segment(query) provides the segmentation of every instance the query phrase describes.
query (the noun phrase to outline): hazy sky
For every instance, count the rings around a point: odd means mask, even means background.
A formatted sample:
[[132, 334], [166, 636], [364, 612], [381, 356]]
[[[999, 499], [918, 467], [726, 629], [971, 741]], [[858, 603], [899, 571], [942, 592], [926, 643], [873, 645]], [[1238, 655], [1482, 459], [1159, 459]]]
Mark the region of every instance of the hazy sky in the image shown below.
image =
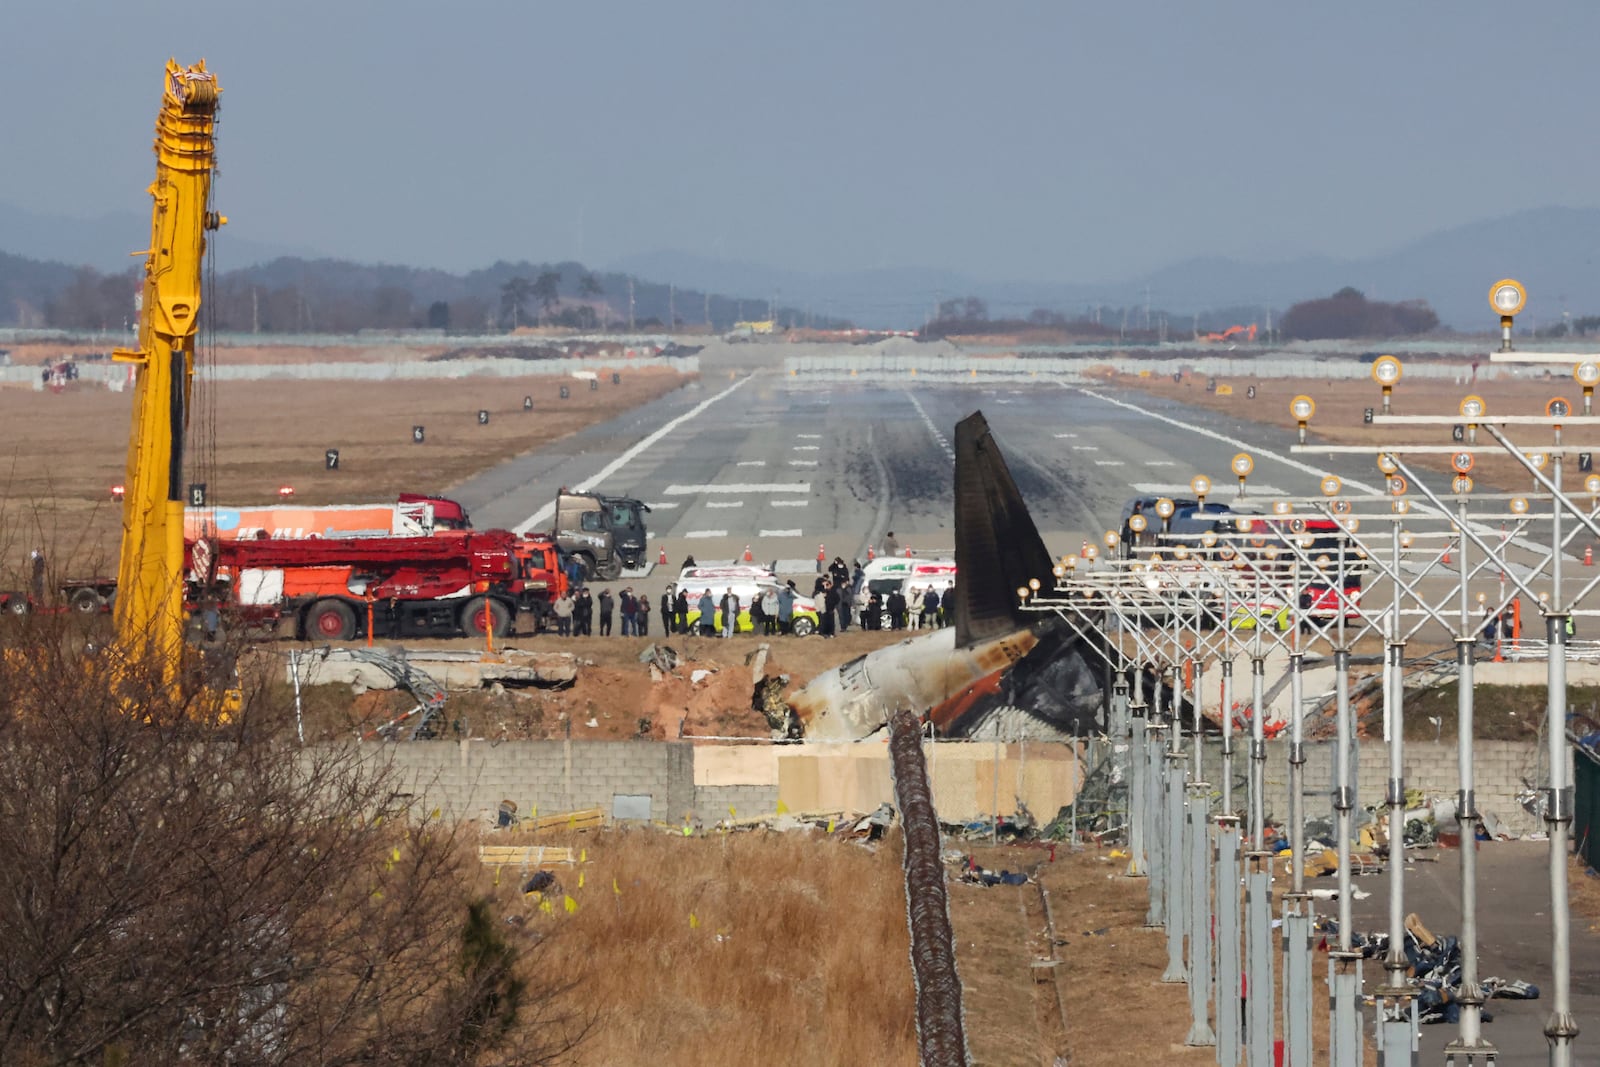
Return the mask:
[[17, 0], [0, 11], [0, 199], [37, 213], [90, 216], [147, 209], [151, 133], [165, 58], [206, 59], [224, 86], [219, 203], [242, 235], [353, 258], [466, 268], [503, 258], [579, 259], [598, 266], [631, 254], [670, 249], [808, 270], [908, 265], [956, 268], [979, 278], [1111, 279], [1192, 255], [1369, 254], [1443, 227], [1541, 205], [1600, 206], [1600, 143], [1591, 114], [1600, 95], [1600, 6], [1588, 0], [1535, 3], [1034, 3], [838, 2], [778, 3], [293, 0], [164, 4]]

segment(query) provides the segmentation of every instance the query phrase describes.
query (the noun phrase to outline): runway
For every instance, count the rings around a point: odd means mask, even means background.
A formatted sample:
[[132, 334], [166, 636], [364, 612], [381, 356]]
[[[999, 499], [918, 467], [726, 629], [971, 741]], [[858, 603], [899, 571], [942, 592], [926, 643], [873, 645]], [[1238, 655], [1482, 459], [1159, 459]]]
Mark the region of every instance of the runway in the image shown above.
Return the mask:
[[713, 375], [633, 412], [496, 467], [449, 491], [469, 508], [478, 527], [543, 526], [558, 487], [591, 485], [611, 494], [636, 496], [651, 505], [652, 556], [663, 546], [675, 565], [683, 555], [726, 560], [741, 554], [747, 544], [756, 560], [861, 557], [891, 529], [902, 543], [928, 555], [953, 548], [951, 435], [956, 421], [975, 410], [984, 410], [1048, 546], [1057, 554], [1072, 552], [1119, 524], [1123, 502], [1135, 494], [1184, 494], [1193, 475], [1206, 474], [1218, 488], [1212, 499], [1234, 501], [1238, 491], [1228, 465], [1237, 451], [1250, 451], [1257, 464], [1247, 492], [1263, 510], [1273, 496], [1314, 494], [1317, 474], [1331, 471], [1350, 481], [1374, 482], [1376, 472], [1348, 457], [1328, 458], [1320, 467], [1288, 452], [1292, 434], [1125, 391], [1077, 389], [1043, 380], [1025, 385], [879, 384], [820, 383], [759, 371], [720, 377]]

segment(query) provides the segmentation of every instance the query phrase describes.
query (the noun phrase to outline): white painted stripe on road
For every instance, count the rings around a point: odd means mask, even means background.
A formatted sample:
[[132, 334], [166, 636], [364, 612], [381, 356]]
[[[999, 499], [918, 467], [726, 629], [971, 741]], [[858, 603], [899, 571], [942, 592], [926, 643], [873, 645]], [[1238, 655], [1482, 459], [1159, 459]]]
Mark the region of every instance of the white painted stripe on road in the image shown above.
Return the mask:
[[817, 467], [820, 463], [815, 460], [790, 460], [788, 465], [795, 467]]
[[809, 500], [801, 499], [796, 500], [774, 500], [770, 502], [772, 507], [805, 507], [809, 502]]
[[1176, 461], [1166, 460], [1151, 460], [1146, 462], [1146, 466], [1153, 467], [1173, 467], [1177, 466]]
[[739, 508], [744, 506], [744, 501], [740, 500], [735, 500], [731, 501], [710, 501], [705, 506], [709, 508]]
[[650, 502], [645, 505], [653, 511], [658, 510], [667, 510], [679, 508], [678, 502]]
[[[752, 379], [748, 375], [679, 416], [669, 421], [625, 451], [591, 478], [578, 483], [573, 489], [584, 493], [612, 476], [672, 431], [700, 415], [718, 401], [733, 393]], [[514, 528], [513, 532], [523, 534], [546, 523], [554, 515], [555, 505], [553, 501], [545, 505]]]
[[739, 461], [736, 465], [739, 467], [763, 467], [766, 465], [766, 461], [762, 460], [749, 460], [745, 461]]
[[1099, 447], [1091, 445], [1075, 445], [1070, 447], [1074, 451], [1081, 451], [1094, 452], [1099, 451]]
[[916, 397], [908, 391], [906, 395], [938, 445], [952, 462], [954, 461], [954, 452], [947, 439], [939, 430]]
[[688, 532], [682, 535], [686, 539], [698, 539], [721, 538], [727, 536], [727, 530], [698, 530]]
[[799, 493], [810, 493], [811, 483], [736, 483], [732, 484], [669, 485], [663, 492], [667, 495], [674, 496], [709, 494], [721, 494], [780, 493], [790, 492]]
[[823, 436], [819, 434], [796, 434], [795, 436], [799, 439], [812, 440], [820, 440]]
[[798, 537], [803, 535], [802, 529], [790, 529], [786, 530], [760, 530], [758, 535], [762, 538], [785, 537]]
[[1056, 439], [1073, 439], [1079, 436], [1075, 433], [1067, 432], [1053, 434]]
[[1113, 466], [1119, 467], [1125, 465], [1123, 460], [1096, 460], [1094, 465], [1110, 467]]
[[797, 445], [792, 447], [796, 451], [819, 451], [821, 446], [812, 445]]
[[[1194, 493], [1188, 484], [1135, 482], [1130, 486], [1141, 495], [1192, 497]], [[1283, 497], [1291, 495], [1276, 486], [1247, 483], [1247, 505], [1254, 498]], [[1230, 506], [1238, 504], [1236, 489], [1224, 486], [1214, 486], [1215, 493], [1207, 499], [1219, 506]], [[1253, 503], [1262, 504], [1264, 500], [1256, 499]]]

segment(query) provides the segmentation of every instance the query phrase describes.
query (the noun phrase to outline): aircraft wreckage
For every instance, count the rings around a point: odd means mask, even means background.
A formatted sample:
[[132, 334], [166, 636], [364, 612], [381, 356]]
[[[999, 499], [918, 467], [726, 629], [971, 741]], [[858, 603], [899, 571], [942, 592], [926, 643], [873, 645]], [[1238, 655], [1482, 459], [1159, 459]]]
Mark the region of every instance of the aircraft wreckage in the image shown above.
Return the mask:
[[1050, 579], [1053, 564], [983, 415], [979, 411], [959, 422], [955, 434], [955, 551], [958, 575], [954, 625], [861, 656], [812, 680], [789, 701], [796, 732], [815, 740], [857, 740], [878, 732], [900, 708], [925, 714], [942, 736], [967, 737], [999, 730], [1000, 735], [1041, 737], [1093, 733], [1106, 702], [1104, 659], [1060, 618], [1023, 611], [1014, 592], [1031, 578]]

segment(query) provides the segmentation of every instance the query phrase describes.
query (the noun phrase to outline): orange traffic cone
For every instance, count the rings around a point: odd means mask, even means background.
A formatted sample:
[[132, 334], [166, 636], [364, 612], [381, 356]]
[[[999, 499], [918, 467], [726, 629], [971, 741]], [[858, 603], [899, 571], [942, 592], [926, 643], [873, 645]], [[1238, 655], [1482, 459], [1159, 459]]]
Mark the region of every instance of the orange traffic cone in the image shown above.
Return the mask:
[[1583, 565], [1587, 567], [1593, 566], [1593, 549], [1592, 545], [1586, 546], [1583, 562]]
[[906, 558], [912, 558], [913, 554], [913, 550], [908, 546], [905, 550], [904, 554]]
[[750, 546], [746, 544], [743, 555], [743, 561], [747, 563], [752, 562], [753, 558]]
[[1089, 542], [1085, 538], [1081, 544], [1080, 556], [1087, 557], [1088, 553]]
[[660, 549], [658, 564], [661, 565], [667, 565], [668, 561], [667, 554], [663, 545]]
[[1444, 565], [1451, 565], [1452, 561], [1451, 556], [1451, 549], [1453, 542], [1449, 542], [1446, 546], [1441, 562]]
[[875, 550], [873, 546], [869, 545], [868, 548], [868, 558], [869, 562], [875, 559]]

